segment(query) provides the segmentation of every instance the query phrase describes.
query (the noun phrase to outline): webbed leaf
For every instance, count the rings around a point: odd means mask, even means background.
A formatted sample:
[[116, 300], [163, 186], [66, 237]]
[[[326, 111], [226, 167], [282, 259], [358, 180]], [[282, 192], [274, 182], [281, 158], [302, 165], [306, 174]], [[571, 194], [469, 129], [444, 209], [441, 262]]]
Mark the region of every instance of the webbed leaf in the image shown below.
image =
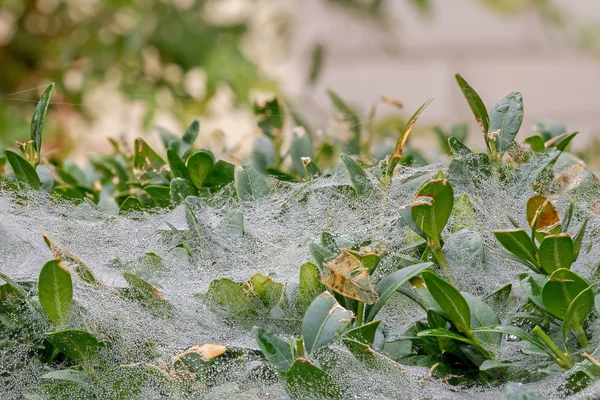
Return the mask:
[[320, 280], [324, 285], [346, 297], [361, 301], [368, 304], [375, 304], [378, 300], [378, 295], [372, 287], [368, 270], [362, 263], [360, 259], [343, 248], [341, 254], [336, 258], [330, 262], [324, 264], [323, 270], [320, 276]]

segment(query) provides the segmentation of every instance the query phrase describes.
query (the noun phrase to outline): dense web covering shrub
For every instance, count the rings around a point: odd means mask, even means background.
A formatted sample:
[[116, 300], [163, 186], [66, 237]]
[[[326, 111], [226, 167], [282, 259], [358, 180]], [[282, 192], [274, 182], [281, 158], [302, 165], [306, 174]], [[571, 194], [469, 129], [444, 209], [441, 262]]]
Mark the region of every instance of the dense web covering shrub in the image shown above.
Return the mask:
[[[343, 153], [327, 168], [319, 168], [309, 134], [296, 135], [287, 155], [281, 149], [282, 107], [276, 100], [256, 109], [264, 134], [251, 165], [234, 166], [204, 150], [193, 150], [199, 124], [194, 122], [182, 137], [164, 133], [165, 157], [137, 138], [132, 154], [116, 145], [113, 156], [94, 156], [91, 168], [82, 170], [72, 164], [52, 165], [43, 160], [42, 147], [43, 118], [53, 89], [49, 87], [34, 114], [30, 141], [21, 145], [21, 153], [6, 151], [9, 167], [0, 191], [0, 392], [3, 398], [55, 399], [76, 398], [291, 398], [295, 399], [380, 398], [593, 398], [597, 396], [599, 328], [598, 259], [598, 179], [566, 150], [574, 134], [564, 133], [547, 140], [535, 135], [520, 143], [514, 140], [521, 126], [523, 110], [521, 95], [513, 91], [488, 113], [477, 93], [458, 75], [457, 80], [485, 136], [487, 152], [476, 154], [455, 137], [447, 138], [451, 157], [431, 165], [409, 167], [403, 146], [426, 102], [408, 121], [389, 157], [374, 165], [362, 156], [361, 131], [356, 127], [348, 148], [359, 157]], [[357, 118], [338, 96], [331, 97], [346, 117]]]

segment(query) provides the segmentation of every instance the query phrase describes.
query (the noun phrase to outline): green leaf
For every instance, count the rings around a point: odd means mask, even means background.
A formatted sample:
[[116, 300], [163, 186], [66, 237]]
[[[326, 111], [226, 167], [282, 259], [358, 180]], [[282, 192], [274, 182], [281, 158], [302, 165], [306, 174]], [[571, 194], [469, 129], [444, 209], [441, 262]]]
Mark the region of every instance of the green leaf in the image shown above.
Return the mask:
[[[490, 306], [480, 299], [466, 292], [461, 292], [469, 307], [470, 311], [470, 327], [472, 330], [481, 327], [502, 324], [497, 314]], [[502, 334], [490, 333], [474, 334], [480, 341], [498, 346], [499, 346], [502, 338]]]
[[144, 190], [156, 204], [160, 207], [168, 207], [171, 201], [170, 192], [170, 187], [164, 186], [151, 185], [144, 187]]
[[572, 140], [579, 132], [567, 133], [565, 131], [565, 133], [551, 139], [545, 144], [549, 148], [554, 147], [561, 152], [565, 150], [568, 145]]
[[357, 359], [366, 364], [366, 367], [371, 370], [382, 370], [389, 373], [390, 367], [394, 367], [398, 372], [403, 373], [405, 372], [403, 367], [398, 363], [386, 355], [374, 350], [370, 345], [357, 340], [356, 340], [345, 337], [341, 341], [346, 347]]
[[587, 225], [589, 218], [586, 218], [580, 228], [578, 232], [575, 236], [573, 244], [573, 257], [576, 261], [579, 256], [583, 239], [584, 238]]
[[68, 382], [73, 383], [80, 385], [87, 386], [91, 386], [92, 382], [86, 372], [77, 370], [69, 369], [59, 370], [49, 372], [41, 376], [40, 378], [45, 380], [60, 381]]
[[35, 149], [39, 155], [41, 151], [42, 135], [44, 123], [48, 107], [50, 103], [51, 97], [55, 84], [51, 83], [44, 92], [37, 105], [32, 118], [30, 129], [30, 135], [31, 139], [34, 143]]
[[249, 297], [242, 285], [227, 278], [221, 278], [212, 281], [209, 285], [206, 295], [207, 302], [212, 306], [221, 310], [225, 311], [228, 316], [232, 321], [239, 322], [249, 322], [258, 316], [257, 301]]
[[559, 269], [569, 269], [574, 260], [574, 245], [572, 240], [568, 233], [559, 233], [561, 234], [550, 235], [546, 236], [542, 241], [539, 248], [539, 256], [541, 265], [545, 272], [550, 275], [555, 271]]
[[41, 181], [36, 171], [32, 165], [18, 154], [10, 150], [5, 150], [5, 154], [8, 161], [11, 167], [16, 178], [20, 181], [25, 183], [29, 185], [35, 189], [39, 189], [42, 185]]
[[166, 162], [141, 138], [136, 138], [134, 145], [134, 154], [133, 163], [138, 176], [143, 179], [150, 179], [159, 176], [162, 172]]
[[183, 136], [181, 140], [186, 146], [182, 146], [182, 154], [179, 154], [179, 156], [185, 159], [185, 155], [190, 153], [193, 149], [194, 144], [199, 134], [200, 128], [200, 124], [198, 120], [194, 120], [187, 129]]
[[277, 282], [267, 276], [257, 273], [250, 278], [249, 282], [254, 292], [265, 307], [270, 310], [278, 304], [284, 295], [284, 284], [280, 282]]
[[508, 188], [509, 191], [517, 191], [521, 188], [527, 187], [534, 183], [535, 181], [542, 173], [547, 168], [560, 156], [561, 152], [553, 149], [548, 149], [542, 153], [535, 153], [523, 164], [519, 168], [515, 174], [511, 178]]
[[385, 304], [398, 288], [404, 284], [409, 280], [434, 265], [430, 262], [426, 262], [406, 267], [392, 273], [381, 279], [376, 285], [375, 290], [379, 296], [379, 300], [376, 304], [367, 306], [365, 313], [367, 316], [366, 321], [368, 322], [373, 321], [376, 316]]
[[558, 269], [552, 273], [551, 277], [544, 285], [542, 291], [542, 298], [545, 308], [552, 314], [561, 319], [564, 319], [569, 306], [578, 295], [589, 286], [585, 280], [575, 273], [567, 269]]
[[312, 302], [305, 314], [301, 329], [308, 355], [312, 355], [314, 351], [332, 342], [345, 332], [351, 323], [353, 318], [353, 314], [341, 306], [330, 293], [325, 291]]
[[521, 126], [523, 118], [523, 101], [520, 92], [511, 92], [498, 103], [491, 111], [489, 115], [490, 119], [490, 123], [488, 135], [488, 140], [490, 147], [494, 148], [501, 155], [505, 153], [508, 148], [513, 142]]
[[344, 334], [344, 338], [349, 338], [357, 341], [372, 346], [375, 340], [376, 336], [377, 330], [381, 322], [380, 320], [376, 320], [360, 326], [349, 330]]
[[466, 81], [460, 74], [456, 74], [455, 77], [458, 84], [483, 134], [488, 148], [489, 146], [487, 135], [489, 131], [490, 121], [485, 105], [478, 94]]
[[301, 265], [300, 270], [298, 293], [298, 302], [300, 310], [303, 312], [309, 307], [313, 300], [323, 292], [326, 288], [319, 279], [319, 270], [314, 263], [307, 262]]
[[593, 311], [595, 298], [594, 289], [600, 282], [594, 283], [596, 284], [591, 285], [579, 293], [573, 300], [569, 306], [563, 320], [562, 331], [565, 344], [566, 344], [571, 326], [581, 328], [586, 318]]
[[525, 139], [524, 142], [530, 145], [531, 149], [536, 152], [544, 152], [546, 148], [545, 145], [544, 141], [542, 137], [538, 135], [534, 135]]
[[417, 333], [417, 336], [422, 337], [430, 337], [447, 338], [459, 341], [468, 344], [472, 346], [488, 358], [492, 357], [491, 353], [484, 348], [481, 344], [474, 340], [459, 334], [446, 329], [440, 328], [433, 329], [423, 330]]
[[423, 104], [421, 106], [411, 117], [408, 121], [403, 131], [399, 137], [396, 144], [393, 152], [390, 158], [388, 163], [386, 175], [390, 178], [393, 174], [393, 170], [402, 158], [404, 147], [413, 128], [418, 118], [425, 109], [434, 99], [433, 96]]
[[495, 291], [484, 296], [482, 300], [496, 308], [500, 308], [504, 309], [509, 305], [509, 301], [512, 290], [512, 284], [508, 283]]
[[235, 172], [235, 187], [238, 198], [243, 201], [248, 201], [259, 200], [269, 195], [270, 188], [264, 177], [255, 169], [249, 166], [239, 166]]
[[528, 261], [534, 265], [538, 265], [535, 254], [535, 248], [528, 233], [522, 229], [511, 229], [509, 230], [494, 230], [493, 233], [496, 238], [509, 252], [518, 257]]
[[188, 180], [181, 178], [173, 178], [170, 183], [170, 192], [171, 202], [174, 204], [179, 204], [185, 200], [189, 196], [196, 196], [198, 193], [196, 187]]
[[521, 286], [523, 290], [530, 300], [539, 307], [545, 311], [545, 307], [542, 298], [542, 291], [543, 287], [549, 279], [548, 276], [539, 274], [520, 274], [519, 277]]
[[440, 235], [446, 224], [452, 212], [454, 201], [454, 193], [453, 188], [449, 181], [442, 176], [435, 176], [423, 184], [417, 193], [413, 201], [411, 208], [412, 219], [422, 232], [423, 231], [431, 240], [439, 240]]
[[305, 132], [299, 136], [297, 132], [293, 132], [293, 136], [289, 151], [292, 162], [295, 172], [299, 175], [303, 175], [305, 171], [305, 167], [303, 162], [303, 158], [314, 158], [313, 146], [309, 135]]
[[141, 202], [138, 198], [133, 196], [130, 196], [125, 199], [121, 205], [119, 209], [119, 214], [124, 214], [130, 212], [132, 212], [141, 211], [143, 207]]
[[46, 191], [51, 193], [54, 186], [54, 178], [51, 170], [45, 165], [38, 165], [36, 168], [36, 172], [41, 182], [41, 188]]
[[212, 171], [215, 165], [214, 156], [209, 150], [200, 150], [189, 157], [187, 161], [187, 167], [190, 179], [198, 189], [205, 187], [204, 182]]
[[474, 329], [473, 333], [479, 333], [488, 332], [504, 334], [514, 336], [520, 339], [524, 340], [528, 342], [545, 353], [554, 358], [552, 350], [547, 347], [542, 340], [541, 340], [536, 336], [518, 327], [510, 325], [498, 325], [494, 326], [490, 326]]
[[61, 266], [61, 260], [57, 259], [48, 262], [44, 265], [40, 273], [38, 281], [38, 295], [42, 308], [50, 320], [58, 326], [64, 326], [68, 319], [73, 297], [73, 291], [71, 273]]
[[520, 383], [512, 382], [506, 384], [504, 391], [505, 396], [505, 400], [543, 400], [546, 398], [535, 391], [535, 390]]
[[190, 175], [186, 166], [184, 162], [180, 157], [175, 150], [171, 149], [167, 149], [167, 159], [172, 173], [175, 178], [181, 178], [185, 179], [190, 180]]
[[68, 357], [74, 360], [85, 364], [93, 357], [97, 354], [100, 349], [100, 343], [96, 338], [96, 337], [88, 332], [80, 330], [63, 330], [61, 331], [53, 332], [45, 336], [48, 341]]
[[271, 333], [259, 327], [254, 326], [252, 330], [255, 339], [259, 347], [263, 354], [269, 362], [275, 369], [280, 378], [285, 379], [286, 372], [292, 364], [293, 358], [289, 342], [285, 341], [278, 336]]
[[303, 358], [299, 358], [294, 361], [288, 370], [285, 377], [288, 391], [291, 397], [296, 400], [305, 400], [309, 399], [320, 400], [335, 400], [345, 398], [342, 388], [333, 380], [331, 376], [311, 362]]
[[353, 187], [355, 191], [358, 196], [367, 195], [373, 191], [373, 187], [366, 173], [362, 167], [350, 156], [344, 153], [341, 153], [340, 156], [342, 162], [347, 172]]
[[312, 159], [308, 157], [302, 157], [302, 161], [304, 169], [304, 175], [306, 179], [311, 179], [322, 175], [322, 171]]
[[329, 89], [327, 92], [330, 99], [337, 110], [341, 115], [343, 122], [347, 123], [349, 128], [353, 135], [352, 139], [347, 143], [347, 151], [351, 154], [360, 154], [361, 123], [357, 113], [350, 108], [339, 96]]
[[470, 318], [471, 312], [468, 304], [466, 300], [456, 288], [437, 275], [428, 271], [423, 271], [422, 276], [428, 291], [451, 321], [454, 323], [459, 331], [466, 334], [470, 333], [470, 329], [471, 323]]
[[121, 274], [129, 286], [131, 291], [131, 297], [137, 301], [142, 305], [154, 311], [162, 312], [170, 310], [171, 306], [167, 299], [164, 296], [155, 286], [137, 274], [125, 271]]

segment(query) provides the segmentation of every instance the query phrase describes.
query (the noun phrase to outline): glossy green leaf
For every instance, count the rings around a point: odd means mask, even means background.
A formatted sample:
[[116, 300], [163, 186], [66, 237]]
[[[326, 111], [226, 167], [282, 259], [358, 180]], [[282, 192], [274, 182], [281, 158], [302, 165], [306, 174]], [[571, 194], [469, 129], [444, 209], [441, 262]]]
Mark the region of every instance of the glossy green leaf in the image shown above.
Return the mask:
[[181, 178], [185, 179], [190, 180], [190, 175], [186, 166], [184, 162], [180, 157], [175, 150], [171, 149], [167, 149], [167, 159], [172, 173], [175, 178]]
[[373, 191], [373, 187], [366, 173], [362, 167], [350, 156], [344, 153], [343, 152], [340, 156], [342, 162], [347, 172], [353, 187], [355, 191], [358, 196], [367, 195]]
[[440, 235], [446, 224], [452, 212], [454, 201], [454, 192], [450, 181], [439, 175], [432, 178], [423, 184], [417, 193], [411, 206], [411, 214], [414, 222], [431, 240], [439, 240]]
[[187, 167], [190, 179], [198, 189], [204, 188], [204, 183], [215, 165], [214, 155], [209, 150], [201, 150], [196, 152], [189, 157], [187, 163]]
[[88, 332], [80, 330], [63, 330], [61, 331], [53, 332], [45, 336], [47, 340], [64, 354], [75, 361], [86, 363], [100, 351], [100, 343], [96, 338], [96, 337]]
[[446, 338], [455, 340], [472, 346], [487, 357], [490, 358], [492, 354], [484, 348], [481, 344], [474, 340], [459, 334], [446, 329], [440, 328], [435, 329], [423, 330], [417, 333], [417, 336], [422, 337], [429, 337]]
[[594, 289], [600, 282], [597, 282], [583, 290], [576, 296], [568, 307], [563, 319], [562, 330], [564, 340], [566, 344], [571, 327], [576, 327], [580, 329], [588, 315], [591, 313], [594, 308], [595, 296]]
[[30, 137], [34, 144], [35, 150], [39, 155], [41, 151], [42, 136], [44, 123], [48, 107], [50, 103], [51, 97], [55, 84], [51, 83], [46, 89], [42, 95], [37, 105], [33, 115], [30, 127]]
[[271, 333], [261, 328], [255, 326], [252, 330], [255, 339], [260, 349], [269, 362], [275, 369], [280, 378], [284, 379], [286, 372], [290, 367], [293, 361], [293, 356], [289, 342], [285, 341], [278, 336]]
[[300, 270], [298, 293], [298, 303], [301, 311], [305, 311], [316, 297], [320, 295], [326, 288], [319, 279], [319, 269], [312, 263], [308, 262], [301, 265]]
[[519, 130], [523, 120], [523, 101], [520, 92], [511, 92], [498, 103], [489, 113], [490, 123], [487, 137], [491, 148], [493, 148], [500, 154], [504, 154], [509, 147], [513, 142]]
[[[486, 326], [499, 325], [501, 322], [497, 314], [490, 306], [480, 299], [466, 292], [461, 292], [469, 307], [470, 311], [470, 327], [472, 330], [478, 328]], [[499, 346], [502, 338], [502, 334], [492, 333], [474, 334], [482, 342]]]
[[539, 255], [541, 266], [548, 275], [559, 269], [569, 269], [574, 260], [574, 245], [572, 240], [568, 233], [561, 233], [559, 234], [546, 236], [542, 241], [539, 248]]
[[403, 268], [392, 273], [381, 279], [376, 285], [375, 290], [379, 297], [379, 300], [376, 304], [367, 306], [365, 313], [367, 315], [366, 320], [368, 322], [373, 321], [381, 309], [389, 299], [396, 291], [400, 287], [412, 278], [434, 265], [430, 262], [421, 263]]
[[490, 121], [485, 105], [478, 94], [466, 81], [460, 74], [456, 74], [455, 77], [458, 84], [483, 134], [487, 144], [488, 140], [487, 135], [489, 131]]
[[303, 358], [299, 358], [294, 361], [288, 370], [285, 378], [287, 385], [288, 392], [294, 400], [305, 400], [309, 399], [320, 400], [336, 400], [345, 398], [343, 390], [331, 376], [311, 362]]
[[356, 341], [367, 344], [372, 347], [376, 337], [377, 330], [381, 322], [380, 320], [376, 320], [352, 329], [348, 330], [344, 335], [345, 338], [349, 338]]
[[567, 269], [558, 269], [552, 273], [551, 277], [544, 285], [542, 291], [542, 298], [545, 308], [551, 313], [560, 319], [564, 319], [569, 306], [578, 295], [589, 286], [585, 280], [575, 273]]
[[71, 276], [70, 272], [65, 269], [61, 266], [61, 260], [56, 259], [48, 262], [43, 266], [38, 279], [38, 295], [40, 303], [44, 311], [50, 320], [58, 326], [64, 326], [68, 319], [73, 297], [73, 289]]
[[10, 150], [5, 150], [5, 154], [7, 159], [16, 178], [20, 181], [25, 183], [29, 185], [35, 189], [39, 189], [42, 185], [41, 181], [35, 169], [28, 161], [23, 158], [17, 153]]
[[239, 166], [235, 172], [235, 187], [238, 198], [243, 201], [248, 201], [259, 200], [269, 195], [270, 188], [266, 180], [257, 170], [249, 166]]
[[538, 135], [534, 135], [525, 139], [524, 142], [530, 145], [531, 149], [536, 152], [542, 152], [546, 149], [544, 141], [542, 137]]
[[534, 265], [538, 265], [535, 254], [535, 248], [528, 233], [522, 229], [511, 229], [509, 230], [494, 230], [493, 233], [496, 238], [509, 252], [518, 257], [528, 261]]
[[308, 355], [312, 355], [314, 351], [332, 342], [345, 332], [352, 322], [353, 314], [341, 306], [329, 292], [322, 292], [311, 304], [305, 314], [301, 329], [304, 340], [306, 350]]
[[468, 304], [466, 300], [456, 288], [437, 275], [428, 271], [423, 271], [422, 276], [429, 292], [433, 298], [448, 317], [456, 326], [459, 331], [466, 334], [470, 333], [471, 319], [471, 312]]

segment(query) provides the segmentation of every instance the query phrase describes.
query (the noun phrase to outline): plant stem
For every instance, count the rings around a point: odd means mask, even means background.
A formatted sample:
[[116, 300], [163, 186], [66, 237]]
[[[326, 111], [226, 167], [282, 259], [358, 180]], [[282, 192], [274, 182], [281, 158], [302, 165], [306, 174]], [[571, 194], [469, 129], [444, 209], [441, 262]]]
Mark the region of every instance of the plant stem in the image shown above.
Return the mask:
[[305, 353], [303, 340], [302, 338], [298, 338], [297, 340], [296, 338], [296, 348], [298, 356], [302, 358], [304, 357]]
[[538, 326], [536, 325], [534, 329], [533, 328], [533, 333], [544, 342], [554, 354], [557, 358], [556, 362], [562, 367], [571, 368], [574, 366], [573, 360], [568, 352], [563, 353], [547, 334]]
[[456, 286], [453, 276], [446, 258], [443, 253], [439, 239], [431, 239], [428, 241], [431, 249], [435, 257], [447, 280], [454, 286]]
[[359, 301], [358, 304], [357, 308], [356, 323], [356, 327], [360, 327], [362, 325], [363, 319], [364, 307], [364, 303]]
[[575, 335], [581, 347], [583, 348], [587, 347], [589, 343], [582, 327], [580, 324], [573, 324], [572, 328]]

